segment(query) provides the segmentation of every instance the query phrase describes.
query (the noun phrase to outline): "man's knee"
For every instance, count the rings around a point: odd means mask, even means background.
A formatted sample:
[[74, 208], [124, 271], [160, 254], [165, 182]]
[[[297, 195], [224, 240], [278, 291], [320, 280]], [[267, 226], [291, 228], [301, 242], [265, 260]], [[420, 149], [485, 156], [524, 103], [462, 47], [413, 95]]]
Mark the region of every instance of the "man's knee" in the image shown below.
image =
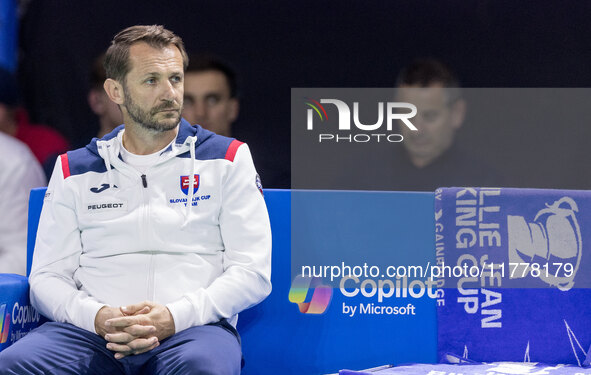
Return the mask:
[[0, 362], [1, 366], [0, 370], [0, 374], [5, 375], [3, 374], [10, 375], [15, 374], [22, 375], [30, 373], [26, 372], [27, 362], [31, 357], [31, 355], [26, 353], [27, 352], [23, 350], [19, 350], [19, 348], [14, 345], [3, 350], [0, 354]]
[[[240, 345], [236, 337], [225, 329], [218, 326], [203, 326], [192, 328], [175, 335], [170, 342], [164, 344], [162, 348], [164, 352], [154, 358], [153, 364], [159, 369], [168, 373], [208, 375], [236, 375], [240, 374], [242, 354]], [[169, 344], [172, 347], [166, 348]], [[160, 371], [153, 371], [154, 374]]]
[[217, 353], [197, 352], [185, 352], [180, 359], [179, 363], [183, 369], [180, 373], [184, 374], [199, 375], [236, 375], [240, 374], [241, 362], [241, 358], [240, 353], [233, 350], [227, 352]]
[[[0, 375], [16, 374], [20, 375], [33, 374], [44, 374], [48, 373], [57, 374], [65, 373], [70, 374], [93, 373], [106, 373], [113, 374], [120, 373], [122, 369], [121, 364], [113, 358], [111, 354], [94, 335], [70, 325], [59, 323], [49, 322], [31, 332], [0, 353]], [[90, 373], [91, 369], [99, 369]]]

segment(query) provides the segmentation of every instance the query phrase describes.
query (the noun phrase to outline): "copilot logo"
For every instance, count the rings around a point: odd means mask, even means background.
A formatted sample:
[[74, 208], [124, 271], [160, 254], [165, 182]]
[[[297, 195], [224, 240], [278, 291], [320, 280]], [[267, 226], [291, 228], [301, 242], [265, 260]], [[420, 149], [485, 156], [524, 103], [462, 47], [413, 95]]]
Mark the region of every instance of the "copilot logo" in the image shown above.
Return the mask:
[[10, 315], [7, 311], [6, 315], [4, 314], [6, 310], [6, 304], [4, 304], [0, 306], [0, 344], [6, 343], [6, 342], [8, 338], [8, 333], [10, 325]]
[[292, 283], [289, 293], [289, 301], [297, 304], [301, 313], [308, 314], [323, 314], [329, 306], [332, 296], [332, 287], [322, 284], [322, 279], [317, 277], [303, 277], [299, 274]]
[[[30, 305], [25, 305], [21, 306], [18, 302], [15, 302], [11, 311], [7, 304], [2, 304], [0, 307], [0, 344], [5, 344], [9, 339], [11, 343], [18, 340], [24, 336], [33, 328], [37, 326], [42, 316]], [[12, 323], [12, 332], [8, 334]], [[34, 324], [31, 327], [30, 324]], [[26, 328], [25, 325], [29, 325]]]
[[[305, 97], [305, 103], [307, 110], [307, 131], [314, 131], [314, 118], [318, 118], [322, 124], [328, 121], [328, 116], [324, 104], [331, 104], [336, 108], [338, 115], [338, 133], [322, 133], [318, 135], [318, 142], [353, 143], [386, 142], [396, 143], [404, 141], [402, 134], [392, 133], [394, 120], [399, 120], [412, 131], [418, 130], [410, 121], [417, 113], [417, 107], [411, 103], [401, 102], [377, 102], [377, 119], [375, 123], [363, 124], [360, 119], [360, 102], [353, 102], [353, 111], [345, 101], [333, 98], [316, 100]], [[363, 131], [362, 133], [351, 133], [351, 122], [353, 122], [356, 129]], [[363, 109], [370, 114], [364, 113], [367, 117], [374, 113], [373, 108]], [[326, 131], [330, 127], [323, 125], [321, 131]], [[381, 129], [385, 123], [385, 130]]]

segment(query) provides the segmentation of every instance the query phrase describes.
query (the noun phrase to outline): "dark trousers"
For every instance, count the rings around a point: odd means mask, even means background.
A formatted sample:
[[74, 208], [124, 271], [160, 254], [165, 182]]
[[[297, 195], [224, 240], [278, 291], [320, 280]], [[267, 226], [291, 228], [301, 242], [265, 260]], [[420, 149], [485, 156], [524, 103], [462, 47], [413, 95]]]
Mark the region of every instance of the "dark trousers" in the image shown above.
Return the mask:
[[106, 348], [107, 341], [95, 334], [67, 323], [49, 322], [34, 330], [11, 346], [0, 353], [0, 374], [14, 374], [18, 375], [47, 374], [55, 375], [68, 374], [120, 374], [124, 375], [165, 374], [235, 375], [240, 374], [241, 362], [241, 349], [238, 336], [228, 323], [193, 327], [182, 331], [162, 341], [158, 347], [146, 353], [126, 357], [120, 360], [114, 359], [114, 353]]

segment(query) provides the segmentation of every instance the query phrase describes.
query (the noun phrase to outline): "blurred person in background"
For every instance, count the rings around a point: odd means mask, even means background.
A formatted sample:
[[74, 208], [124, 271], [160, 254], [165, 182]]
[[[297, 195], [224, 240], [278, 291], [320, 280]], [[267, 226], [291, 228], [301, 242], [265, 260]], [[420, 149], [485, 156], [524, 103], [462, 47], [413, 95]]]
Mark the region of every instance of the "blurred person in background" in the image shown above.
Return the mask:
[[46, 180], [40, 165], [26, 145], [15, 138], [0, 132], [0, 273], [11, 273], [26, 275], [26, 264], [27, 252], [26, 248], [27, 238], [27, 225], [29, 192], [33, 188], [45, 186]]
[[122, 112], [117, 104], [110, 100], [103, 87], [106, 77], [105, 69], [103, 65], [105, 54], [103, 53], [94, 60], [90, 74], [90, 89], [87, 98], [89, 105], [94, 114], [98, 117], [99, 127], [97, 138], [101, 138], [123, 123]]
[[502, 184], [499, 174], [484, 162], [458, 145], [455, 138], [458, 131], [464, 123], [467, 109], [467, 104], [463, 96], [459, 81], [454, 73], [446, 64], [434, 59], [417, 59], [400, 71], [397, 80], [397, 88], [396, 101], [412, 103], [417, 107], [417, 114], [411, 121], [419, 131], [411, 131], [407, 126], [401, 126], [400, 130], [403, 136], [403, 148], [398, 148], [398, 152], [393, 155], [391, 169], [385, 176], [388, 186], [393, 190], [405, 190], [434, 191], [437, 187], [450, 186], [498, 186]]
[[237, 119], [239, 111], [239, 102], [237, 92], [236, 74], [229, 66], [220, 59], [211, 55], [192, 55], [185, 75], [185, 86], [184, 105], [182, 115], [190, 124], [199, 124], [204, 128], [220, 135], [231, 136], [232, 132], [231, 127], [233, 122]]
[[15, 137], [25, 143], [30, 149], [42, 166], [46, 176], [50, 176], [54, 166], [57, 156], [65, 152], [70, 148], [69, 143], [58, 131], [46, 125], [32, 124], [25, 109], [19, 106], [18, 99], [18, 88], [16, 76], [0, 66], [0, 131]]

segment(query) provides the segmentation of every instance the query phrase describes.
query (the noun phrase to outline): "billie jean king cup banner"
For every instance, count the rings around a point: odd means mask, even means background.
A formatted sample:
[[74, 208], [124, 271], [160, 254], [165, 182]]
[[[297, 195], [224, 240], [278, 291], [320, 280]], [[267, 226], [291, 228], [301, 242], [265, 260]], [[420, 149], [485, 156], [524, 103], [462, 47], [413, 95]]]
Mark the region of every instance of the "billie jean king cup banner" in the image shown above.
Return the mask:
[[443, 188], [435, 193], [436, 243], [436, 262], [446, 274], [437, 281], [445, 294], [442, 303], [438, 304], [438, 351], [443, 361], [449, 352], [475, 361], [497, 361], [501, 360], [533, 362], [583, 364], [591, 345], [591, 259], [589, 252], [591, 241], [591, 191], [492, 188]]

